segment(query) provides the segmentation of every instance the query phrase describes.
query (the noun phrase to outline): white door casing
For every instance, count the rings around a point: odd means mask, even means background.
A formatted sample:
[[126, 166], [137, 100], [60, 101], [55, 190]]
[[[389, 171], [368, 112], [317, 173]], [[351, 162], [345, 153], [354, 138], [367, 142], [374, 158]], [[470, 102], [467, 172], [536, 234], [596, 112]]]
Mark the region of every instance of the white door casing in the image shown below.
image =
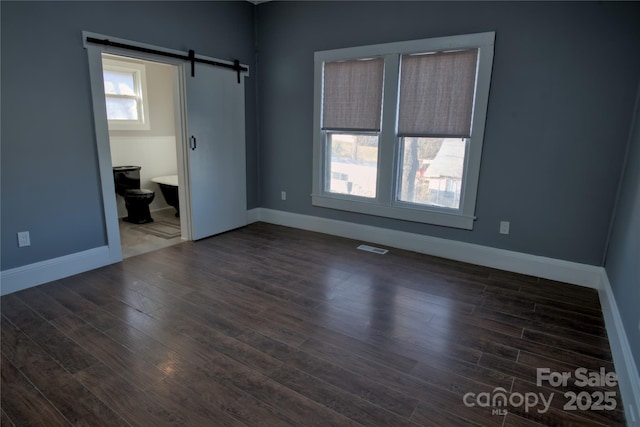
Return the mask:
[[[176, 141], [178, 145], [178, 174], [180, 182], [181, 217], [183, 221], [183, 240], [194, 240], [225, 231], [247, 224], [246, 199], [246, 168], [244, 126], [244, 79], [238, 81], [237, 72], [222, 68], [224, 75], [209, 71], [218, 67], [196, 63], [198, 73], [195, 78], [190, 75], [190, 64], [183, 60], [100, 45], [87, 42], [87, 36], [173, 54], [188, 56], [185, 52], [84, 31], [81, 36], [88, 56], [99, 170], [109, 257], [107, 264], [122, 261], [122, 256], [112, 171], [102, 72], [102, 52], [171, 64], [177, 67], [175, 87], [176, 91]], [[215, 162], [228, 166], [235, 165], [236, 170], [242, 170], [242, 176], [236, 177], [234, 187], [237, 191], [231, 196], [229, 191], [214, 192], [210, 187], [220, 184], [223, 180], [206, 181], [207, 170], [212, 166], [205, 159], [210, 150], [204, 148], [205, 141], [214, 139], [209, 136], [219, 132], [228, 136], [221, 143], [226, 144], [233, 140], [237, 149], [231, 152], [223, 150], [213, 150], [217, 155]], [[224, 123], [231, 126], [219, 126], [223, 121], [212, 118], [212, 114], [197, 110], [208, 107], [205, 99], [200, 106], [196, 106], [199, 101], [197, 90], [202, 90], [210, 94], [214, 87], [219, 91], [222, 98], [231, 101], [221, 109], [225, 117]], [[201, 150], [196, 154], [189, 146], [189, 129], [203, 133], [200, 142]], [[196, 186], [208, 192], [208, 196], [195, 193], [191, 187], [192, 174], [196, 180]], [[218, 207], [213, 206], [212, 198], [230, 196], [229, 203], [218, 203]], [[197, 55], [205, 60], [233, 64], [229, 61]], [[226, 205], [235, 209], [234, 213], [220, 211], [220, 206]], [[213, 79], [209, 89], [204, 82], [206, 75]], [[206, 213], [204, 209], [217, 209], [217, 213]], [[229, 154], [226, 163], [218, 157]], [[210, 107], [220, 109], [220, 105], [213, 102]], [[206, 130], [208, 121], [216, 124]], [[191, 208], [195, 196], [196, 212]], [[187, 94], [188, 90], [193, 93], [191, 102]], [[191, 166], [202, 170], [192, 173]], [[225, 224], [230, 225], [227, 230], [221, 227]], [[241, 77], [250, 75], [246, 70]], [[188, 112], [187, 103], [193, 104]], [[228, 220], [235, 215], [236, 221]], [[229, 171], [219, 167], [219, 171]], [[243, 211], [239, 212], [241, 202]], [[240, 65], [248, 70], [247, 65]], [[193, 226], [194, 217], [197, 225]]]

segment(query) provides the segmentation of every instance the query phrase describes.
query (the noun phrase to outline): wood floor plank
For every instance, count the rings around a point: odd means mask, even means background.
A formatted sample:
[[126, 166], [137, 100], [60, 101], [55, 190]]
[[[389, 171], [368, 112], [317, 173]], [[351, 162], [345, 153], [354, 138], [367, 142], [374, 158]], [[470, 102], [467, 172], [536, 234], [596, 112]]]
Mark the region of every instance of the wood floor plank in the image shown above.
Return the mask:
[[1, 377], [1, 381], [5, 386], [0, 389], [0, 398], [2, 410], [7, 418], [11, 419], [13, 424], [24, 425], [59, 426], [68, 426], [71, 424], [58, 411], [22, 374], [3, 354], [0, 361]]
[[101, 306], [108, 303], [113, 302], [112, 293], [106, 293], [102, 291], [102, 287], [109, 284], [111, 289], [122, 286], [115, 282], [106, 283], [96, 271], [91, 271], [85, 274], [69, 277], [59, 281], [62, 285], [80, 296], [86, 300], [97, 306]]
[[[583, 391], [576, 385], [537, 388], [537, 368], [558, 372], [580, 369], [615, 371], [596, 290], [391, 248], [385, 256], [357, 250], [358, 241], [263, 223], [259, 223], [196, 242], [186, 242], [124, 260], [119, 263], [4, 296], [0, 300], [2, 425], [127, 425], [132, 426], [215, 425], [456, 426], [625, 425], [622, 403], [613, 411], [568, 411], [563, 406], [564, 393]], [[482, 393], [489, 396], [502, 391], [519, 394], [539, 392], [557, 395], [548, 411], [542, 414], [511, 403], [500, 411], [467, 400]], [[590, 390], [620, 394], [617, 386], [600, 386]]]
[[[99, 330], [105, 330], [110, 328], [119, 322], [118, 320], [88, 300], [78, 294], [67, 287], [63, 281], [52, 282], [51, 286], [46, 286], [41, 288], [44, 293], [61, 305]], [[110, 292], [112, 288], [107, 288]]]
[[393, 350], [390, 345], [385, 345], [382, 341], [388, 336], [378, 331], [363, 327], [354, 332], [353, 326], [343, 327], [343, 323], [348, 323], [349, 319], [339, 316], [335, 317], [326, 313], [320, 315], [326, 322], [317, 321], [317, 317], [321, 313], [298, 309], [287, 310], [275, 309], [269, 312], [269, 318], [278, 323], [284, 324], [309, 338], [315, 338], [341, 346], [347, 346], [351, 348], [357, 348], [360, 354], [366, 354], [371, 360], [383, 360], [394, 365], [399, 370], [409, 373], [417, 363], [417, 359]]
[[[46, 294], [58, 303], [70, 311], [75, 313], [95, 307], [92, 303], [76, 294], [66, 287], [62, 281], [58, 281], [50, 283], [46, 286], [41, 287], [40, 290]], [[62, 280], [73, 280], [73, 277], [64, 279]]]
[[[417, 361], [433, 357], [439, 357], [440, 349], [446, 349], [447, 355], [474, 363], [478, 361], [481, 351], [453, 342], [449, 342], [435, 335], [421, 333], [417, 335], [396, 334], [390, 335], [374, 329], [369, 328], [369, 324], [355, 325], [351, 324], [342, 317], [333, 315], [329, 312], [322, 312], [320, 307], [310, 311], [297, 307], [277, 307], [268, 312], [268, 319], [279, 325], [284, 325], [300, 334], [336, 343], [340, 345], [355, 346], [366, 352], [373, 354], [380, 352], [382, 358], [398, 356], [404, 357], [404, 362], [395, 361], [397, 368], [409, 372]], [[388, 351], [393, 348], [391, 355]], [[321, 320], [317, 320], [319, 315]]]
[[33, 340], [50, 356], [68, 371], [72, 373], [83, 369], [94, 364], [98, 363], [98, 360], [92, 357], [87, 351], [66, 335], [56, 329], [53, 325], [37, 315], [30, 309], [19, 301], [17, 297], [10, 295], [2, 301], [2, 312], [5, 317], [26, 335]]
[[198, 425], [206, 426], [210, 425], [229, 426], [245, 426], [246, 424], [230, 414], [218, 405], [212, 405], [205, 401], [202, 401], [202, 397], [194, 393], [189, 387], [182, 384], [178, 384], [167, 378], [163, 378], [146, 391], [153, 400], [159, 403], [169, 411], [174, 414], [185, 420], [184, 425]]
[[434, 358], [428, 364], [418, 363], [409, 375], [394, 368], [394, 364], [375, 362], [342, 347], [336, 346], [317, 340], [310, 339], [301, 345], [300, 349], [350, 371], [366, 377], [373, 378], [391, 387], [395, 384], [411, 384], [418, 388], [427, 384], [439, 389], [446, 390], [461, 396], [469, 390], [489, 391], [495, 387], [510, 385], [512, 380], [511, 376], [503, 376], [497, 372], [493, 374], [487, 369], [482, 372], [483, 368], [476, 365], [464, 365], [466, 375], [461, 375], [463, 362], [450, 359]]
[[580, 323], [586, 327], [586, 332], [588, 332], [594, 328], [605, 328], [604, 319], [600, 316], [593, 316], [586, 314], [563, 310], [555, 307], [551, 307], [543, 304], [536, 304], [535, 313], [550, 319], [551, 322], [555, 322], [561, 319], [566, 319], [570, 322], [573, 322], [573, 326], [575, 327], [575, 322]]
[[139, 357], [157, 368], [166, 376], [173, 375], [184, 366], [188, 365], [187, 360], [182, 357], [182, 355], [175, 350], [163, 344], [133, 327], [128, 325], [122, 325], [109, 330], [104, 333], [109, 338], [128, 349]]
[[71, 312], [56, 301], [43, 292], [42, 292], [41, 287], [33, 287], [25, 290], [16, 295], [23, 303], [31, 308], [35, 312], [46, 320], [53, 320], [62, 316], [65, 316], [71, 313]]
[[572, 364], [585, 367], [589, 369], [611, 364], [610, 357], [605, 349], [600, 350], [604, 356], [590, 354], [582, 353], [570, 344], [562, 347], [555, 346], [553, 342], [548, 344], [540, 341], [534, 341], [527, 339], [520, 339], [509, 336], [504, 336], [504, 345], [516, 348], [520, 351], [526, 351], [535, 354], [552, 358], [565, 363]]
[[355, 421], [364, 425], [416, 426], [407, 418], [401, 417], [377, 405], [334, 386], [313, 376], [283, 364], [278, 368], [270, 372], [268, 376], [283, 385]]
[[143, 313], [138, 312], [129, 306], [123, 304], [115, 307], [114, 310], [118, 310], [123, 319], [127, 318], [127, 325], [132, 327], [176, 352], [186, 360], [195, 365], [201, 365], [209, 361], [212, 356], [211, 351], [207, 345], [202, 345], [188, 336], [181, 333], [180, 328], [169, 316], [161, 319], [151, 317]]
[[556, 346], [595, 358], [607, 361], [612, 361], [612, 356], [606, 340], [602, 340], [587, 342], [583, 340], [562, 338], [554, 335], [527, 329], [524, 329], [522, 338], [530, 341], [543, 343], [547, 345]]
[[228, 383], [224, 383], [211, 375], [203, 366], [192, 366], [187, 369], [177, 371], [166, 379], [172, 384], [188, 384], [188, 388], [204, 405], [216, 407], [249, 426], [256, 425], [270, 425], [295, 426], [296, 423], [268, 404], [255, 398], [255, 397]]
[[549, 313], [546, 314], [540, 313], [541, 307], [537, 306], [538, 312], [523, 314], [524, 313], [511, 314], [490, 310], [480, 307], [475, 310], [472, 317], [480, 319], [487, 319], [499, 323], [516, 326], [523, 329], [527, 328], [550, 333], [555, 335], [568, 337], [577, 335], [582, 336], [587, 335], [591, 335], [599, 337], [606, 337], [606, 329], [603, 327], [581, 322], [580, 319], [571, 317], [571, 313], [566, 312], [553, 315]]
[[239, 339], [248, 344], [295, 368], [335, 385], [353, 394], [380, 406], [403, 417], [409, 417], [419, 402], [412, 397], [375, 383], [373, 378], [357, 375], [347, 370], [306, 353], [283, 344], [257, 333], [251, 333], [240, 336]]
[[549, 294], [538, 295], [540, 294], [530, 292], [529, 290], [515, 292], [511, 290], [500, 289], [495, 287], [487, 286], [485, 290], [486, 295], [500, 295], [523, 300], [536, 304], [540, 304], [566, 311], [581, 313], [591, 316], [598, 316], [601, 311], [599, 304], [597, 306], [583, 303], [577, 299], [573, 299], [569, 301], [565, 301], [552, 298]]
[[[196, 318], [196, 321], [208, 327], [222, 332], [230, 336], [236, 336], [242, 334], [246, 328], [234, 322], [231, 317], [235, 313], [231, 310], [227, 311], [227, 307], [208, 307], [198, 304], [193, 304], [187, 301], [175, 301], [171, 309], [163, 310], [158, 310], [150, 315], [158, 319], [161, 315], [160, 313], [184, 312]], [[198, 302], [197, 296], [195, 302]]]
[[[598, 365], [588, 366], [582, 366], [575, 363], [562, 362], [549, 356], [532, 353], [525, 351], [520, 351], [518, 359], [518, 363], [524, 364], [533, 367], [544, 367], [556, 372], [563, 372], [574, 371], [579, 368], [596, 369], [600, 369], [602, 366], [608, 372], [614, 372], [614, 366], [612, 362], [599, 361]], [[526, 380], [528, 378], [522, 378]]]
[[162, 313], [161, 315], [166, 318], [173, 319], [175, 324], [174, 329], [187, 336], [192, 339], [209, 352], [213, 358], [218, 354], [223, 354], [236, 361], [249, 367], [263, 372], [272, 370], [279, 366], [282, 362], [263, 353], [229, 335], [208, 326], [198, 323], [197, 320], [185, 318], [187, 316], [176, 315], [168, 313]]
[[74, 374], [74, 378], [95, 395], [119, 413], [129, 423], [133, 425], [176, 426], [185, 425], [186, 421], [174, 413], [169, 412], [155, 399], [146, 392], [133, 385], [104, 365], [100, 364], [92, 366]]
[[597, 290], [558, 282], [546, 281], [544, 279], [532, 278], [528, 280], [523, 280], [515, 274], [508, 275], [508, 278], [497, 279], [493, 273], [488, 281], [484, 281], [489, 288], [498, 288], [507, 289], [521, 293], [527, 298], [543, 297], [560, 304], [569, 304], [599, 310], [600, 306]]
[[303, 396], [258, 372], [244, 367], [226, 356], [221, 355], [214, 360], [204, 366], [203, 373], [211, 377], [244, 391], [265, 403], [279, 408], [282, 414], [299, 425], [315, 425], [320, 426], [333, 425], [356, 426], [356, 423], [317, 402]]
[[477, 423], [473, 421], [478, 419], [480, 412], [471, 413], [470, 408], [465, 411], [455, 411], [458, 413], [453, 413], [446, 410], [446, 403], [433, 400], [428, 404], [422, 403], [416, 410], [412, 416], [412, 420], [424, 426], [503, 426], [503, 416], [494, 416], [490, 418], [486, 417]]
[[146, 358], [140, 357], [130, 350], [101, 332], [92, 327], [87, 325], [68, 332], [70, 338], [77, 342], [81, 342], [84, 349], [103, 364], [109, 367], [132, 383], [144, 389], [159, 379], [164, 377], [166, 374], [160, 367], [153, 364]]
[[1, 407], [0, 410], [0, 425], [10, 427], [8, 426], [15, 427], [15, 424], [9, 417]]
[[[50, 357], [46, 352], [33, 341], [19, 330], [9, 328], [8, 334], [19, 335], [10, 341], [15, 347], [12, 353], [12, 358], [8, 358], [29, 380], [55, 407], [71, 424], [123, 426], [127, 425], [123, 418], [115, 412], [73, 378], [71, 374]], [[3, 384], [3, 388], [7, 386], [12, 386], [12, 384]]]

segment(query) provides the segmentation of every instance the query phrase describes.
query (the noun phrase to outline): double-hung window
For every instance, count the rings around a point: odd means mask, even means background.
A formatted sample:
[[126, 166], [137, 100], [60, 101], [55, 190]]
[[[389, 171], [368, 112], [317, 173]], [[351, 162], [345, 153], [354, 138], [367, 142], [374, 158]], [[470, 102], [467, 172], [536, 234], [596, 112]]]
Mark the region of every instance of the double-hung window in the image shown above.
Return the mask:
[[312, 200], [314, 205], [424, 223], [471, 229], [475, 218], [475, 204], [493, 55], [494, 33], [475, 34], [316, 52], [315, 61], [314, 175]]
[[325, 137], [326, 149], [325, 155], [327, 160], [324, 178], [324, 190], [330, 193], [351, 195], [375, 200], [377, 190], [378, 148], [380, 130], [384, 61], [382, 57], [324, 63], [324, 73], [323, 132]]
[[109, 130], [149, 130], [150, 127], [146, 93], [146, 80], [144, 64], [118, 60], [103, 54], [103, 75]]

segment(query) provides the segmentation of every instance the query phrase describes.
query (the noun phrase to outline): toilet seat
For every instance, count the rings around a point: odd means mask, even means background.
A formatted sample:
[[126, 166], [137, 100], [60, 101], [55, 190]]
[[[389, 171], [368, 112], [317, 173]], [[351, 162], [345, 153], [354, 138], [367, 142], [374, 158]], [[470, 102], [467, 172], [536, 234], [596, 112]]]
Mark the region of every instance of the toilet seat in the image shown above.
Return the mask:
[[138, 199], [142, 199], [154, 197], [154, 191], [147, 189], [128, 189], [125, 193], [125, 197], [129, 197]]

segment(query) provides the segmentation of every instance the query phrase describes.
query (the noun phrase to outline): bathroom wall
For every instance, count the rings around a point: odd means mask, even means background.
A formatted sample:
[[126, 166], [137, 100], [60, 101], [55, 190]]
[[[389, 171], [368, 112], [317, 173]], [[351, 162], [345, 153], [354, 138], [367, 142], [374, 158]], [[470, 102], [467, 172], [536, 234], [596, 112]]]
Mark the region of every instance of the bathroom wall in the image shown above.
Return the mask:
[[[112, 162], [112, 166], [136, 165], [141, 167], [141, 187], [155, 191], [155, 198], [150, 207], [151, 211], [162, 209], [168, 207], [157, 184], [151, 182], [152, 177], [177, 174], [176, 136], [174, 106], [173, 80], [174, 70], [172, 66], [148, 61], [138, 61], [126, 58], [117, 58], [127, 62], [144, 63], [145, 67], [150, 126], [150, 130], [110, 130], [110, 142]], [[127, 211], [122, 197], [117, 197], [118, 217], [127, 217]]]

